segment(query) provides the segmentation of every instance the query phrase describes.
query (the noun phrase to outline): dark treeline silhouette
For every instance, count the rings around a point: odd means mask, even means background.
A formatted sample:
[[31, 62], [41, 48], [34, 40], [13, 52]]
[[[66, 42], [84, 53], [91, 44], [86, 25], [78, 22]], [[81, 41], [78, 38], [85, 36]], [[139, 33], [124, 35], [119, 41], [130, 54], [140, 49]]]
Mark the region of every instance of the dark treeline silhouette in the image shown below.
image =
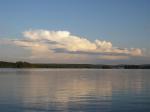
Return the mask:
[[37, 64], [33, 63], [23, 62], [21, 61], [13, 63], [14, 62], [8, 62], [0, 61], [0, 68], [87, 68], [91, 69], [89, 68], [102, 69], [150, 69], [150, 64], [140, 65], [109, 65], [93, 64], [49, 64], [35, 63]]

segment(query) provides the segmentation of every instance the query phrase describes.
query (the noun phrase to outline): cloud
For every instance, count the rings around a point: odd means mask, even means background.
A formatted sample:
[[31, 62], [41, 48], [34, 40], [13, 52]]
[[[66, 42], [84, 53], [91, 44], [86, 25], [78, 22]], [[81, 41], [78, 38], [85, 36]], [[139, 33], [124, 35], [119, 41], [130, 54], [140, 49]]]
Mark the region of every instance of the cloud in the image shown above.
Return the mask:
[[[66, 31], [57, 31], [39, 30], [32, 30], [23, 32], [25, 38], [21, 40], [14, 40], [14, 42], [16, 45], [24, 47], [30, 49], [34, 55], [38, 53], [48, 54], [61, 53], [73, 54], [88, 55], [93, 55], [102, 56], [102, 57], [106, 56], [107, 59], [114, 59], [119, 57], [123, 58], [124, 57], [126, 58], [132, 56], [143, 56], [143, 53], [141, 49], [137, 48], [129, 48], [131, 49], [124, 48], [120, 48], [113, 46], [114, 45], [110, 42], [103, 40], [105, 41], [103, 41], [96, 39], [96, 40], [92, 42], [85, 38], [73, 35], [70, 32]], [[112, 58], [111, 57], [112, 55]]]
[[2, 38], [1, 40], [0, 38], [0, 45], [4, 45], [13, 44], [11, 39], [6, 39]]

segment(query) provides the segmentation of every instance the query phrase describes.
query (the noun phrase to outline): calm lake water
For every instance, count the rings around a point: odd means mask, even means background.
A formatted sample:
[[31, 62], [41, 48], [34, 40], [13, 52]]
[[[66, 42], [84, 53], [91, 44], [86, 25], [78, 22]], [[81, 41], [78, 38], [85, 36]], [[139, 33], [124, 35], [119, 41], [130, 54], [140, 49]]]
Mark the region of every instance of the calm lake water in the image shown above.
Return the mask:
[[150, 70], [109, 70], [87, 69], [0, 69], [0, 112], [150, 112]]

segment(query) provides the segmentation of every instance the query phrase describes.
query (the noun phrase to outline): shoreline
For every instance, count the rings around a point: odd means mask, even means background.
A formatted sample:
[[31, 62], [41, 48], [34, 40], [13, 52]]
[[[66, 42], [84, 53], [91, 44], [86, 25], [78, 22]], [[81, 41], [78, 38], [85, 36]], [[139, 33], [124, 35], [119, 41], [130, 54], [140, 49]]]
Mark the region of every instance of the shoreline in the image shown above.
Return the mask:
[[113, 65], [107, 64], [109, 65], [103, 64], [62, 64], [64, 63], [60, 64], [50, 63], [49, 64], [43, 63], [31, 63], [19, 61], [20, 62], [10, 62], [0, 61], [0, 68], [17, 68], [21, 69], [23, 68], [27, 69], [32, 68], [30, 69], [35, 68], [40, 68], [55, 69], [59, 68], [63, 69], [67, 68], [68, 69], [150, 69], [150, 64], [135, 65], [121, 64], [117, 65]]

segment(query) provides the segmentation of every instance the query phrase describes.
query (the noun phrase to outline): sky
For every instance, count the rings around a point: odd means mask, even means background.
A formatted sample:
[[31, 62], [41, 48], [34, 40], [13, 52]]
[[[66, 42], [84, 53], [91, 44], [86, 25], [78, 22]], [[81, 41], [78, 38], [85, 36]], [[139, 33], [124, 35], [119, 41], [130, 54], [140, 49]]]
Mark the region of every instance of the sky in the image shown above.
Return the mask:
[[139, 64], [150, 63], [150, 19], [150, 0], [0, 0], [0, 60], [5, 61], [25, 61], [37, 63], [94, 63], [99, 64], [101, 63], [122, 64], [126, 63], [131, 64]]

